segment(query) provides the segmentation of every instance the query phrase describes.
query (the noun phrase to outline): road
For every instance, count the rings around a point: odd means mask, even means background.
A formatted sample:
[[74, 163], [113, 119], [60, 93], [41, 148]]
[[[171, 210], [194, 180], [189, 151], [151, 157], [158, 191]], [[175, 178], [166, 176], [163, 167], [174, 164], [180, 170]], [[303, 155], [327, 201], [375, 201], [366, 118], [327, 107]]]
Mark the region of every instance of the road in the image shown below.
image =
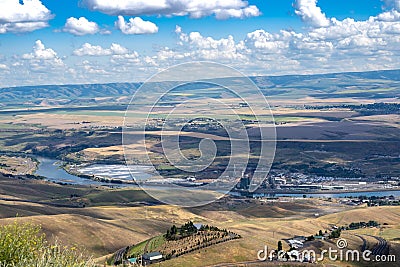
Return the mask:
[[25, 170], [20, 171], [17, 175], [24, 175], [28, 174], [33, 173], [33, 172], [36, 168], [36, 164], [33, 160], [29, 158], [30, 159], [22, 159], [22, 165], [25, 165]]
[[365, 238], [363, 236], [359, 235], [356, 234], [355, 236], [359, 237], [363, 242], [363, 244], [361, 248], [361, 252], [364, 252], [366, 250], [367, 242]]
[[151, 239], [146, 242], [143, 252], [144, 250], [144, 253], [148, 253], [148, 246], [150, 242]]
[[377, 236], [367, 235], [374, 238], [378, 241], [378, 244], [373, 248], [372, 253], [374, 255], [384, 255], [388, 254], [389, 250], [388, 242], [383, 238]]
[[[389, 250], [389, 246], [387, 241], [383, 238], [377, 236], [369, 235], [365, 235], [373, 238], [377, 240], [379, 242], [373, 247], [372, 252], [372, 254], [375, 255], [379, 255], [388, 254]], [[367, 246], [367, 241], [363, 236], [359, 235], [356, 234], [355, 236], [359, 237], [363, 242], [363, 244], [361, 248], [361, 252], [363, 252], [366, 250]]]
[[114, 258], [114, 265], [116, 265], [122, 263], [124, 254], [125, 254], [126, 248], [121, 248], [121, 249], [116, 252], [115, 251]]

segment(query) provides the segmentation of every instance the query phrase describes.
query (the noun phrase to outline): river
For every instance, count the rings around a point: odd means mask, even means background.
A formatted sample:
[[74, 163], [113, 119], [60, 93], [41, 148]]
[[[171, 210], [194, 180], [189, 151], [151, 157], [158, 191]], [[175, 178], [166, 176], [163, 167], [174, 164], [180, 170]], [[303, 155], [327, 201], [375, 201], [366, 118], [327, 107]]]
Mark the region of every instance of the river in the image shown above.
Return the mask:
[[[69, 174], [62, 168], [61, 168], [58, 160], [50, 159], [49, 158], [37, 157], [39, 164], [35, 174], [46, 177], [46, 180], [57, 183], [62, 183], [79, 185], [96, 186], [102, 186], [125, 187], [134, 187], [137, 185], [125, 183], [119, 184], [110, 183], [106, 183]], [[95, 173], [90, 173], [90, 171], [86, 171], [82, 173], [89, 174], [97, 174]], [[104, 169], [109, 169], [109, 165], [104, 165]], [[95, 169], [98, 170], [100, 165], [96, 165]], [[115, 169], [119, 166], [114, 165], [113, 165]], [[90, 169], [90, 165], [86, 168]], [[143, 174], [144, 175], [140, 177], [147, 177]], [[109, 178], [114, 178], [110, 176]], [[125, 165], [120, 165], [121, 166]]]
[[[38, 161], [40, 162], [35, 174], [45, 177], [49, 181], [57, 183], [62, 183], [79, 185], [94, 186], [130, 187], [137, 187], [137, 185], [126, 183], [117, 184], [111, 183], [106, 183], [93, 180], [72, 175], [67, 172], [62, 168], [61, 168], [58, 160], [40, 157], [37, 157]], [[123, 181], [132, 181], [128, 168], [124, 165], [93, 164], [79, 169], [81, 173], [95, 175], [100, 177], [117, 179]], [[282, 196], [299, 197], [303, 197], [304, 194], [308, 197], [335, 198], [353, 197], [364, 196], [372, 196], [383, 197], [392, 195], [396, 197], [400, 197], [400, 190], [395, 191], [351, 192], [329, 193], [322, 193], [318, 194], [314, 193], [298, 194], [291, 194], [287, 193], [283, 194], [254, 194], [254, 197], [278, 197]], [[138, 165], [131, 168], [131, 173], [139, 180], [144, 180], [153, 176], [149, 173], [150, 167]], [[231, 192], [230, 195], [238, 195], [238, 192]]]

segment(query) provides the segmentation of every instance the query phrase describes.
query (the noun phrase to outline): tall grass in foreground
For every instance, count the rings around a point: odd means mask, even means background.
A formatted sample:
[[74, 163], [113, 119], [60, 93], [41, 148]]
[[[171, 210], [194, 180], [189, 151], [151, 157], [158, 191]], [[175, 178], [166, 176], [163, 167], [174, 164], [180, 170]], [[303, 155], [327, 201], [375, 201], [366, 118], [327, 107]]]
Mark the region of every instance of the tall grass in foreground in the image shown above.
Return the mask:
[[0, 267], [84, 267], [90, 267], [95, 266], [92, 260], [87, 258], [74, 247], [62, 246], [58, 244], [52, 245], [47, 242], [44, 234], [41, 233], [41, 227], [30, 223], [21, 223], [15, 222], [8, 225], [0, 226]]

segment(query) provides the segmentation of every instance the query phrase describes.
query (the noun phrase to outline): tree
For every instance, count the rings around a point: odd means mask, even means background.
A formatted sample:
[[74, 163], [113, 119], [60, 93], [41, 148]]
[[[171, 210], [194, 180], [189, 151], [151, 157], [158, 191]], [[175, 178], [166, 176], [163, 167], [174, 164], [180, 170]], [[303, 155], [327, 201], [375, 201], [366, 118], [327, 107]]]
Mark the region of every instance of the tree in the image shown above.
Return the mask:
[[177, 233], [177, 228], [174, 224], [171, 228], [171, 235], [176, 235]]
[[281, 251], [282, 251], [283, 247], [282, 246], [282, 242], [280, 241], [278, 241], [278, 249], [276, 250]]
[[322, 236], [323, 234], [322, 230], [319, 230], [319, 236]]
[[332, 231], [330, 235], [330, 238], [339, 238], [341, 233], [341, 230], [339, 229]]
[[168, 241], [171, 237], [171, 234], [169, 229], [168, 229], [166, 234], [166, 238]]

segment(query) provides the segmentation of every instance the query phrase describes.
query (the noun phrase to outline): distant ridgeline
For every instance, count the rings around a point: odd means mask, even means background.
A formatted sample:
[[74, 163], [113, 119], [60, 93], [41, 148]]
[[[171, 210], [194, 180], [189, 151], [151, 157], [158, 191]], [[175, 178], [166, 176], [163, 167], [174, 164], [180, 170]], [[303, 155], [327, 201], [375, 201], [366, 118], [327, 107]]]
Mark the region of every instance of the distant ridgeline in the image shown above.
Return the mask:
[[[82, 101], [93, 104], [103, 100], [97, 100], [93, 98], [124, 96], [131, 96], [141, 84], [139, 83], [111, 83], [107, 84], [84, 84], [62, 85], [42, 85], [32, 86], [10, 87], [0, 89], [0, 98], [2, 99], [2, 103], [29, 103], [37, 105], [53, 105], [57, 104], [61, 105], [66, 104], [82, 104]], [[112, 101], [117, 101], [114, 97]]]
[[[365, 97], [366, 98], [397, 98], [400, 94], [400, 70], [384, 70], [379, 71], [348, 73], [338, 73], [328, 74], [306, 75], [266, 76], [250, 77], [261, 89], [266, 96], [281, 96], [297, 98], [305, 96], [311, 96], [319, 98]], [[141, 83], [110, 83], [106, 84], [47, 85], [11, 87], [0, 89], [0, 98], [3, 106], [13, 104], [49, 105], [62, 105], [110, 103], [120, 102], [121, 103], [128, 103], [135, 90], [140, 87]], [[221, 78], [225, 80], [230, 78]], [[218, 82], [219, 78], [214, 81]]]

